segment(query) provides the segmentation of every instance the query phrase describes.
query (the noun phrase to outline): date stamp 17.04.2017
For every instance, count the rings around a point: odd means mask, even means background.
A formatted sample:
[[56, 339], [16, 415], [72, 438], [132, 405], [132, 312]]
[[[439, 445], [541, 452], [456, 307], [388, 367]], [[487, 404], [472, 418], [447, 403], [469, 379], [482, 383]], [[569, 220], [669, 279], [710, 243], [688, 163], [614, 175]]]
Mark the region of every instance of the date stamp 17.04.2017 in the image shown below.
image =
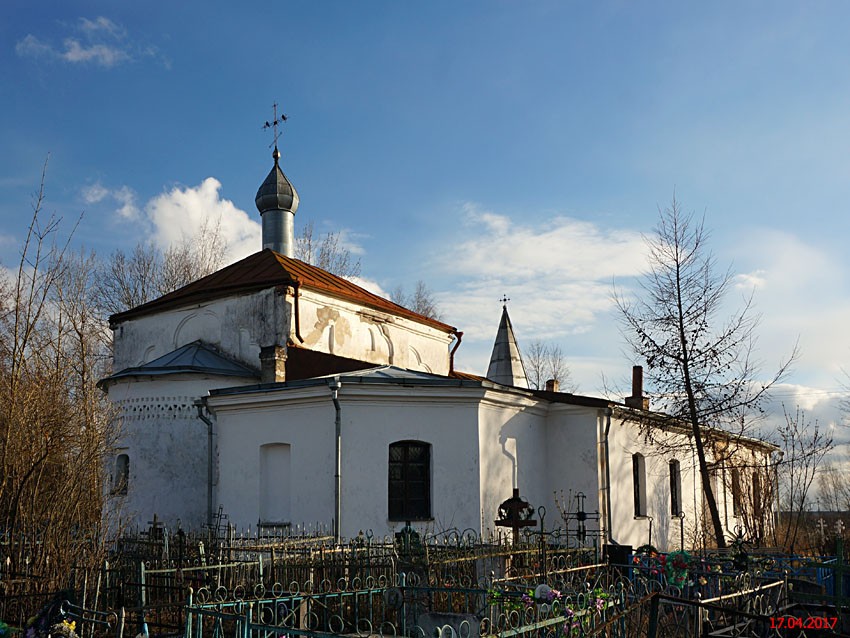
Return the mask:
[[775, 630], [834, 630], [838, 622], [838, 616], [813, 616], [804, 618], [793, 616], [774, 616], [770, 618], [770, 629]]

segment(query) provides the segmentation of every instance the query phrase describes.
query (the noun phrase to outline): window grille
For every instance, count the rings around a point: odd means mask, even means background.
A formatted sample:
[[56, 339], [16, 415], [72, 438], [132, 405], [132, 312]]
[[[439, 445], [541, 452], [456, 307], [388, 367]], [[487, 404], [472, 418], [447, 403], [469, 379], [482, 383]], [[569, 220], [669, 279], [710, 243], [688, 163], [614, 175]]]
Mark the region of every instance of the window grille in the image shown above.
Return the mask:
[[396, 521], [427, 520], [431, 519], [431, 470], [430, 466], [431, 446], [427, 443], [416, 441], [404, 441], [391, 444], [389, 448], [388, 503], [389, 520]]

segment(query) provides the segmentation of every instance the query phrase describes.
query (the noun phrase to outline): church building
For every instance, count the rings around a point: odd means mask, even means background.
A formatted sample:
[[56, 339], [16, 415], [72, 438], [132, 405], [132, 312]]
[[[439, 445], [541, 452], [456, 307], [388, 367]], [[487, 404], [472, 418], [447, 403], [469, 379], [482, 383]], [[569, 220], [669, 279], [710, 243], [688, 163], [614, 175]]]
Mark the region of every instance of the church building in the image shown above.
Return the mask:
[[[323, 523], [340, 538], [350, 538], [362, 531], [384, 536], [408, 524], [422, 531], [493, 529], [501, 503], [517, 492], [536, 509], [545, 506], [547, 529], [574, 525], [578, 494], [605, 542], [675, 548], [694, 545], [704, 525], [704, 504], [691, 453], [660, 453], [644, 434], [652, 416], [636, 369], [632, 396], [622, 402], [561, 392], [552, 382], [543, 391], [529, 388], [506, 305], [503, 309], [486, 377], [456, 371], [453, 359], [464, 334], [451, 325], [416, 313], [294, 257], [294, 218], [300, 199], [280, 167], [280, 154], [275, 146], [272, 170], [260, 187], [255, 200], [262, 219], [262, 250], [160, 298], [110, 317], [114, 338], [114, 373], [100, 382], [119, 412], [119, 446], [114, 459], [109, 502], [128, 524], [143, 525], [155, 515], [168, 525], [194, 529], [210, 524], [219, 510], [238, 528], [294, 528], [300, 524]], [[712, 470], [724, 523], [731, 534], [738, 523], [741, 479], [733, 491], [731, 466], [717, 462]], [[761, 477], [776, 448], [758, 440], [737, 441], [745, 470]], [[664, 425], [662, 435], [687, 443], [688, 430]]]

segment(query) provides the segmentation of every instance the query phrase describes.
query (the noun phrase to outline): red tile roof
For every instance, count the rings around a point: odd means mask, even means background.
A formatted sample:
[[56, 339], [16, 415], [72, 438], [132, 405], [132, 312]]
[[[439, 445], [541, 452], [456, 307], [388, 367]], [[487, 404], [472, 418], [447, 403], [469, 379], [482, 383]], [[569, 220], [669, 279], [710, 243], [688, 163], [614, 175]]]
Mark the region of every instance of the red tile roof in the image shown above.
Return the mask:
[[110, 317], [110, 322], [113, 326], [126, 320], [185, 305], [277, 286], [298, 284], [306, 288], [317, 290], [335, 297], [427, 325], [446, 332], [454, 332], [455, 328], [442, 322], [423, 316], [364, 289], [349, 281], [310, 264], [264, 249], [181, 288], [149, 302]]

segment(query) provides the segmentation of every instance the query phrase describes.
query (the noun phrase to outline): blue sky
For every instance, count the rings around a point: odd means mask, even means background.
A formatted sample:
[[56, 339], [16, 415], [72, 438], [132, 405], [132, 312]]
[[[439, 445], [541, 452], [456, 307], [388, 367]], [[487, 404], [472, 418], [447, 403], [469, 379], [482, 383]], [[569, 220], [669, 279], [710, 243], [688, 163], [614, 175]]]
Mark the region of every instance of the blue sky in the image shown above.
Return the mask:
[[70, 223], [84, 212], [74, 242], [104, 255], [144, 238], [165, 246], [210, 217], [222, 216], [234, 259], [259, 248], [255, 191], [271, 166], [270, 134], [261, 130], [275, 100], [289, 117], [281, 139], [282, 165], [302, 197], [295, 225], [312, 219], [320, 230], [339, 230], [362, 259], [364, 280], [385, 291], [423, 278], [436, 293], [447, 321], [466, 332], [458, 363], [467, 370], [483, 373], [499, 318], [499, 298], [506, 293], [519, 341], [542, 339], [561, 344], [581, 392], [598, 394], [603, 372], [615, 384], [626, 380], [633, 360], [624, 352], [610, 300], [612, 280], [629, 288], [645, 263], [641, 240], [675, 191], [685, 208], [704, 213], [718, 261], [741, 275], [734, 293], [744, 296], [755, 286], [755, 306], [762, 315], [760, 355], [769, 370], [800, 340], [801, 357], [776, 399], [801, 406], [826, 423], [838, 419], [834, 406], [850, 349], [847, 238], [850, 234], [850, 45], [846, 36], [850, 7], [846, 3], [747, 2], [699, 6], [654, 2], [317, 2], [235, 3], [74, 1], [43, 5], [7, 0], [0, 7], [0, 260], [11, 266], [46, 155], [48, 207]]

